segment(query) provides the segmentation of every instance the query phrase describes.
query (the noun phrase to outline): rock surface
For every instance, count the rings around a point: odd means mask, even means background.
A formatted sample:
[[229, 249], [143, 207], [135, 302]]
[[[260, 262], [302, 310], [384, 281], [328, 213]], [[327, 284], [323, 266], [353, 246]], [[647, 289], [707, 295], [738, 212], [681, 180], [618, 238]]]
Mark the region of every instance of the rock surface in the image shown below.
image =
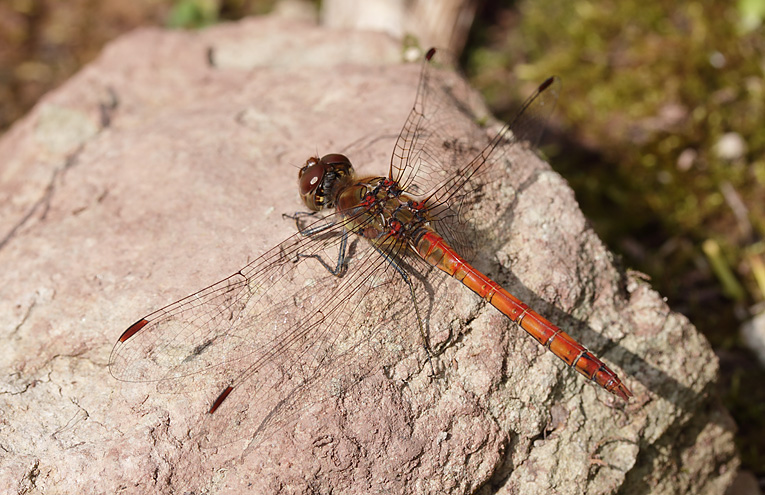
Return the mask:
[[142, 30], [111, 43], [97, 60], [45, 99], [0, 140], [0, 262], [4, 276], [0, 292], [0, 409], [0, 489], [12, 493], [393, 493], [722, 494], [735, 475], [734, 425], [712, 394], [718, 363], [705, 339], [637, 275], [621, 271], [585, 221], [567, 184], [546, 164], [530, 156], [521, 177], [511, 178], [514, 207], [504, 243], [477, 261], [525, 301], [578, 338], [619, 373], [636, 396], [628, 405], [587, 383], [455, 281], [446, 281], [434, 296], [449, 301], [441, 322], [451, 336], [435, 360], [441, 374], [430, 378], [428, 368], [404, 362], [394, 371], [377, 369], [344, 394], [310, 405], [256, 450], [238, 442], [215, 449], [201, 448], [188, 434], [206, 401], [195, 394], [159, 394], [154, 385], [117, 382], [107, 368], [111, 347], [125, 328], [137, 318], [230, 274], [295, 231], [279, 214], [301, 210], [295, 187], [297, 168], [311, 155], [346, 150], [351, 143], [368, 143], [352, 158], [362, 173], [384, 174], [395, 137], [412, 104], [420, 66], [401, 63], [399, 43], [381, 35], [326, 30], [312, 25], [261, 17], [196, 33]]

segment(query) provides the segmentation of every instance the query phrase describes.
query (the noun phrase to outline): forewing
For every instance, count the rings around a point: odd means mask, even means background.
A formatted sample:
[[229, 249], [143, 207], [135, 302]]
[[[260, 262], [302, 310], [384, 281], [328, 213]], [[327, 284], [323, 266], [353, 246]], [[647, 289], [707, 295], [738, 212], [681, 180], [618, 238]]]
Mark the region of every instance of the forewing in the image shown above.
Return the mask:
[[453, 57], [443, 50], [430, 50], [424, 61], [415, 102], [397, 141], [391, 161], [390, 176], [400, 182], [410, 194], [426, 197], [434, 220], [433, 227], [451, 244], [469, 259], [473, 249], [471, 237], [465, 233], [472, 231], [466, 224], [470, 222], [473, 208], [482, 200], [494, 200], [487, 192], [499, 181], [513, 174], [515, 164], [522, 150], [533, 149], [537, 144], [558, 98], [560, 83], [557, 78], [551, 78], [544, 82], [523, 105], [517, 115], [505, 124], [499, 132], [492, 138], [476, 124], [475, 112], [479, 105], [473, 102], [476, 95], [469, 90], [465, 81], [457, 76]]
[[[252, 360], [252, 353], [269, 344], [266, 333], [247, 326], [254, 321], [273, 323], [281, 312], [303, 317], [301, 308], [295, 306], [295, 294], [305, 290], [314, 280], [326, 278], [328, 274], [318, 263], [304, 263], [308, 259], [297, 254], [318, 255], [330, 260], [336, 260], [338, 247], [344, 227], [340, 218], [334, 215], [318, 220], [312, 227], [327, 225], [320, 239], [316, 239], [297, 234], [290, 237], [229, 277], [150, 314], [137, 322], [125, 331], [113, 348], [110, 359], [110, 371], [114, 377], [124, 381], [139, 382], [165, 381], [160, 390], [173, 391], [170, 381], [188, 382], [177, 387], [184, 390], [194, 390], [206, 386], [215, 386], [235, 376], [239, 361], [246, 357]], [[193, 375], [205, 374], [204, 379], [195, 381]]]
[[471, 93], [465, 81], [456, 75], [456, 62], [448, 51], [431, 49], [423, 61], [415, 102], [399, 135], [392, 154], [389, 177], [397, 182], [411, 194], [428, 196], [458, 169], [466, 164], [486, 145], [485, 135], [475, 123], [472, 105], [467, 104], [475, 95]]
[[[422, 345], [409, 291], [400, 272], [387, 260], [401, 257], [401, 253], [387, 252], [388, 259], [367, 242], [350, 242], [346, 270], [340, 278], [331, 274], [311, 255], [319, 256], [330, 265], [336, 261], [345, 220], [333, 215], [307, 228], [327, 227], [313, 236], [294, 235], [232, 276], [145, 317], [125, 332], [112, 351], [110, 366], [113, 376], [125, 381], [157, 381], [159, 392], [187, 392], [213, 387], [196, 409], [200, 417], [192, 434], [204, 446], [221, 445], [245, 437], [259, 438], [287, 424], [303, 409], [347, 389], [370, 372], [396, 362]], [[427, 298], [427, 290], [417, 290], [419, 298]]]

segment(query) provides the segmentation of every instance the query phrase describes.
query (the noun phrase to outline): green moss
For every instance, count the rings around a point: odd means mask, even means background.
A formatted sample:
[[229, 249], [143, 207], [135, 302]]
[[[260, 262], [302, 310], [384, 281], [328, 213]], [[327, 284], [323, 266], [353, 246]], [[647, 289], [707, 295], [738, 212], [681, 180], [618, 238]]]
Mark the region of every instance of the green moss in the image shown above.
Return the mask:
[[174, 28], [199, 28], [214, 24], [219, 21], [218, 14], [219, 8], [217, 0], [176, 0], [168, 16], [167, 25]]

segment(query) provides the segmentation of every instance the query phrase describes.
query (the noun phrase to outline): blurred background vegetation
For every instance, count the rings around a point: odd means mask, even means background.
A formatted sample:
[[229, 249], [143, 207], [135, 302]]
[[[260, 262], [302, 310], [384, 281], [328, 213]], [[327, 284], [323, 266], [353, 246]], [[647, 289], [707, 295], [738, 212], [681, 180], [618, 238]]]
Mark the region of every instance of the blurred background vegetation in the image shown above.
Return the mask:
[[[765, 485], [765, 372], [741, 342], [740, 323], [765, 310], [765, 27], [765, 0], [703, 0], [694, 2], [618, 0], [589, 0], [483, 1], [461, 60], [474, 85], [483, 92], [496, 115], [506, 118], [534, 85], [554, 73], [563, 79], [563, 91], [544, 149], [554, 167], [568, 179], [593, 227], [627, 267], [646, 273], [674, 310], [684, 313], [708, 337], [721, 361], [720, 395], [737, 421], [744, 468], [754, 472]], [[106, 42], [135, 27], [151, 25], [190, 29], [271, 11], [277, 0], [28, 0], [0, 0], [0, 132], [4, 131], [42, 96], [95, 57]]]

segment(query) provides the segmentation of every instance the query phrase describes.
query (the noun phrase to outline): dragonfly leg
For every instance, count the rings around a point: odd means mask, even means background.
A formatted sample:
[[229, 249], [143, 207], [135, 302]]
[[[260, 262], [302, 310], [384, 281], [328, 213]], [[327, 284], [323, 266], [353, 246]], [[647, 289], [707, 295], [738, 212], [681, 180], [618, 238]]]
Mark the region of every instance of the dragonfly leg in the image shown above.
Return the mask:
[[[346, 253], [348, 236], [348, 232], [344, 230], [342, 236], [337, 261], [334, 268], [318, 254], [310, 254], [296, 253], [296, 258], [311, 258], [315, 259], [330, 273], [335, 276], [341, 276], [346, 266]], [[297, 230], [301, 235], [309, 237], [319, 234], [335, 226], [335, 222], [327, 222], [315, 227], [304, 227], [300, 225], [300, 220], [305, 217], [313, 217], [317, 212], [312, 211], [310, 212], [297, 212], [293, 214], [282, 214], [282, 217], [294, 220]]]
[[432, 376], [435, 376], [435, 370], [432, 362], [428, 337], [423, 322], [419, 309], [413, 284], [409, 276], [401, 266], [397, 263], [393, 257], [376, 246], [373, 246], [381, 255], [397, 272], [408, 286], [413, 305], [414, 305], [418, 328], [421, 336], [423, 347], [426, 353], [427, 359], [431, 369]]
[[315, 227], [303, 227], [300, 222], [303, 217], [314, 217], [317, 212], [311, 211], [309, 212], [296, 212], [292, 215], [288, 214], [282, 214], [283, 218], [294, 220], [297, 229], [299, 233], [305, 236], [312, 236], [325, 231], [335, 226], [335, 222], [327, 222]]
[[[315, 259], [331, 274], [338, 277], [342, 276], [346, 268], [346, 256], [348, 237], [348, 232], [344, 231], [342, 234], [336, 265], [333, 267], [328, 263], [318, 254], [312, 254], [296, 253], [296, 258], [311, 258]], [[309, 235], [313, 234], [305, 234], [303, 230], [300, 234]]]

